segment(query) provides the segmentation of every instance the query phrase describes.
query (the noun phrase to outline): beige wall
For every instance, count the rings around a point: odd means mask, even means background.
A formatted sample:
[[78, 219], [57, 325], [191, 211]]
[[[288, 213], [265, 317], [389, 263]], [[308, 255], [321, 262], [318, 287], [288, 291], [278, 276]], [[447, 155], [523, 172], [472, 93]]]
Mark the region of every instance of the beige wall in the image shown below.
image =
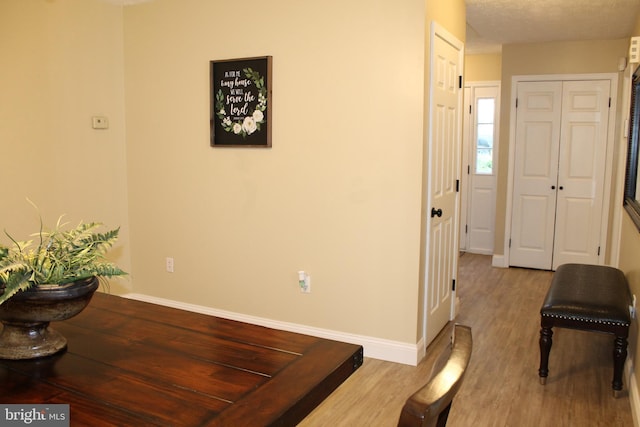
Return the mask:
[[[502, 72], [500, 134], [500, 144], [496, 213], [495, 248], [494, 253], [498, 255], [504, 255], [505, 218], [507, 190], [508, 164], [509, 154], [510, 111], [512, 103], [511, 86], [513, 76], [522, 75], [563, 74], [618, 73], [618, 59], [627, 55], [628, 39], [621, 40], [562, 42], [557, 42], [530, 44], [504, 45], [502, 51]], [[619, 118], [615, 122], [616, 130], [616, 137], [614, 141], [618, 141]], [[619, 83], [619, 90], [623, 86]]]
[[[272, 2], [246, 1], [240, 15], [216, 2], [192, 1], [155, 1], [125, 8], [125, 70], [131, 233], [136, 292], [278, 320], [411, 343], [419, 336], [418, 305], [422, 194], [421, 189], [424, 118], [425, 4], [423, 0], [404, 2], [402, 7], [386, 1], [332, 1], [310, 4], [284, 0]], [[273, 55], [273, 149], [213, 149], [209, 147], [208, 60]], [[300, 294], [296, 271], [304, 269], [312, 276], [312, 294]], [[164, 272], [164, 258], [175, 257], [175, 274]], [[439, 12], [452, 10], [448, 1], [442, 0]], [[455, 19], [464, 25], [464, 13]]]
[[[331, 1], [311, 4], [284, 0], [269, 2], [248, 0], [239, 14], [219, 2], [184, 0], [151, 2], [125, 8], [125, 69], [131, 234], [135, 292], [276, 320], [407, 342], [416, 342], [422, 133], [424, 6], [421, 0], [407, 1], [402, 9], [384, 1]], [[209, 147], [209, 60], [273, 55], [273, 149], [214, 148]], [[311, 295], [299, 292], [297, 270], [306, 270], [312, 277]], [[164, 263], [167, 256], [175, 258], [175, 274], [166, 273]]]
[[[32, 198], [51, 222], [63, 211], [73, 220], [99, 220], [122, 229], [122, 239], [112, 258], [132, 273], [128, 282], [112, 282], [112, 293], [134, 292], [266, 318], [413, 344], [422, 336], [421, 250], [424, 161], [427, 67], [430, 21], [435, 20], [464, 41], [464, 0], [411, 0], [399, 6], [383, 0], [330, 1], [316, 4], [279, 0], [268, 3], [250, 0], [239, 8], [203, 0], [157, 0], [124, 7], [100, 0], [6, 0], [0, 3], [0, 50], [12, 59], [0, 67], [0, 139], [5, 157], [4, 173], [13, 180], [6, 190], [0, 223], [19, 233], [32, 230], [34, 215], [24, 196]], [[273, 149], [214, 149], [209, 146], [209, 60], [273, 55]], [[312, 276], [312, 294], [302, 294], [297, 287], [297, 271], [303, 269]], [[91, 115], [107, 115], [111, 127], [104, 131], [90, 129]], [[175, 258], [175, 273], [165, 273], [165, 257]]]
[[465, 82], [490, 81], [501, 81], [502, 65], [502, 57], [501, 53], [492, 53], [490, 54], [469, 54], [465, 56]]
[[[127, 184], [124, 131], [123, 42], [122, 9], [104, 2], [80, 0], [53, 1], [39, 0], [3, 0], [0, 4], [0, 52], [3, 59], [0, 68], [0, 137], [3, 184], [0, 225], [22, 240], [39, 228], [38, 213], [25, 201], [27, 197], [37, 204], [47, 225], [54, 226], [59, 214], [65, 214], [68, 222], [101, 221], [110, 227], [122, 226], [122, 236], [111, 257], [126, 270], [130, 272], [128, 228]], [[103, 115], [109, 117], [110, 129], [97, 131], [91, 128], [92, 115]], [[112, 291], [123, 291], [129, 287], [129, 281], [113, 282]], [[0, 241], [7, 242], [3, 234]]]
[[[466, 40], [466, 5], [464, 0], [425, 0], [426, 6], [426, 17], [427, 29], [429, 32], [429, 27], [434, 20], [437, 23], [463, 42]], [[429, 45], [425, 46], [428, 50]]]

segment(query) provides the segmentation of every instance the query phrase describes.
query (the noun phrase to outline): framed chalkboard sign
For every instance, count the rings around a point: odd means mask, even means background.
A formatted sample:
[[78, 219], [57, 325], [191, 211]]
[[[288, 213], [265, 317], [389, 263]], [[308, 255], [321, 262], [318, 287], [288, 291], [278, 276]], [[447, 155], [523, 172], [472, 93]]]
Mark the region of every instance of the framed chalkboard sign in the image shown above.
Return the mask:
[[271, 102], [271, 82], [272, 60], [271, 56], [215, 61], [210, 61], [211, 118], [210, 122], [212, 147], [271, 147], [271, 121], [272, 117]]

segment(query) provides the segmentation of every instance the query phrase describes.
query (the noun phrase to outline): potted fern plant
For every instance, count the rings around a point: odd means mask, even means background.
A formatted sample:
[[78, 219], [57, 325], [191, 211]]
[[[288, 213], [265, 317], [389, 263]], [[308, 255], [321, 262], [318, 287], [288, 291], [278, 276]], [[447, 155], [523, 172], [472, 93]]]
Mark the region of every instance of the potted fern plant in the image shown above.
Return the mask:
[[4, 324], [0, 336], [0, 359], [27, 359], [51, 355], [66, 348], [66, 338], [48, 326], [51, 321], [61, 321], [76, 315], [86, 307], [98, 286], [105, 278], [127, 274], [122, 269], [105, 259], [105, 255], [117, 239], [119, 228], [99, 233], [102, 223], [80, 223], [69, 230], [60, 216], [54, 229], [46, 232], [41, 221], [39, 231], [31, 236], [32, 240], [20, 241], [5, 232], [12, 244], [8, 246], [0, 245], [0, 321]]

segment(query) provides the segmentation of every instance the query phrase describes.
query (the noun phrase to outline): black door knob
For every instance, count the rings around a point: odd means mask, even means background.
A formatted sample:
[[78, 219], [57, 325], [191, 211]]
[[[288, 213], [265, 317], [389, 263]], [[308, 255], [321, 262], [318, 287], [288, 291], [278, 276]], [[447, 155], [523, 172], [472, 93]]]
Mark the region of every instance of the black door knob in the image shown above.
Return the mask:
[[433, 218], [435, 216], [441, 217], [442, 215], [442, 209], [440, 209], [432, 208], [431, 213], [431, 217]]

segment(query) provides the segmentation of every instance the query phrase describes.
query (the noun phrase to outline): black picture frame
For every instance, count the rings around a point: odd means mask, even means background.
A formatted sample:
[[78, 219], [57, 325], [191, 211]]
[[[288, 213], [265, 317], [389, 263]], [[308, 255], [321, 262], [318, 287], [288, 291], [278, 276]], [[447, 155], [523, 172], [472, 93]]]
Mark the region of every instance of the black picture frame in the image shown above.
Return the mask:
[[639, 146], [640, 124], [640, 67], [633, 73], [632, 84], [632, 89], [629, 122], [629, 128], [625, 182], [624, 207], [627, 212], [639, 231], [640, 231], [640, 203], [637, 198], [638, 166]]
[[235, 59], [217, 60], [210, 61], [210, 99], [211, 105], [210, 128], [210, 146], [215, 147], [253, 147], [268, 148], [272, 147], [271, 138], [272, 108], [271, 109], [272, 89], [271, 85], [272, 61], [271, 56]]

